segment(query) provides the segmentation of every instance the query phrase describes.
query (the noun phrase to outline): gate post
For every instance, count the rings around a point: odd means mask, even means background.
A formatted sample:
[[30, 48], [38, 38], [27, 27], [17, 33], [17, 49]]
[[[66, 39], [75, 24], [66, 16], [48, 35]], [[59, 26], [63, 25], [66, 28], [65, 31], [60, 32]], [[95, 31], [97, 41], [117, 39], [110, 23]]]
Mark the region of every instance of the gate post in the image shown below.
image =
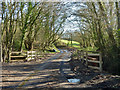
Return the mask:
[[86, 50], [86, 65], [88, 68], [88, 52]]
[[101, 52], [99, 56], [100, 66], [100, 70], [102, 73], [102, 63], [103, 65], [102, 59], [102, 55]]

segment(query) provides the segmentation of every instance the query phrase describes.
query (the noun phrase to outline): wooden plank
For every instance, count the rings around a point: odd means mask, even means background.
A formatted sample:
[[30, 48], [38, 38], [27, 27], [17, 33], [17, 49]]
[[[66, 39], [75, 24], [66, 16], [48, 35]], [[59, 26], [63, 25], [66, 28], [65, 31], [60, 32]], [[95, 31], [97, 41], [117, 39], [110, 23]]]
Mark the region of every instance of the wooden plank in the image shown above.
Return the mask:
[[88, 62], [99, 63], [101, 62], [99, 61], [88, 60]]
[[35, 60], [35, 58], [27, 58], [28, 62], [30, 60]]
[[23, 52], [10, 52], [13, 54], [18, 54]]
[[9, 56], [12, 58], [22, 58], [26, 56], [24, 56]]
[[97, 58], [89, 57], [87, 57], [87, 59], [92, 60], [97, 60]]
[[27, 51], [27, 53], [36, 53], [36, 51]]
[[88, 56], [100, 56], [100, 54], [88, 54]]
[[36, 58], [30, 57], [27, 58], [30, 59], [34, 59]]
[[26, 59], [12, 59], [9, 61], [21, 61]]
[[28, 55], [29, 58], [29, 56], [32, 57], [37, 55]]
[[99, 67], [94, 67], [96, 66], [92, 67], [94, 66], [88, 66], [89, 68], [101, 70], [100, 69]]

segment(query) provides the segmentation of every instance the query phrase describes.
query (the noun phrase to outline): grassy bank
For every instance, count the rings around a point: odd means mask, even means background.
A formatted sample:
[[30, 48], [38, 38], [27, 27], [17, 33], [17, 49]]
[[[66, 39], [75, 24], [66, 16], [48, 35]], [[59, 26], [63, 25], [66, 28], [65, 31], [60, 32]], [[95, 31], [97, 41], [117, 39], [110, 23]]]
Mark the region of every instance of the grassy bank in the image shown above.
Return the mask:
[[96, 47], [92, 48], [93, 47], [81, 48], [79, 42], [75, 41], [72, 41], [72, 45], [71, 46], [71, 41], [67, 40], [60, 39], [59, 42], [61, 42], [65, 44], [67, 44], [65, 45], [72, 48], [76, 48], [80, 50], [91, 51], [96, 51], [98, 49]]

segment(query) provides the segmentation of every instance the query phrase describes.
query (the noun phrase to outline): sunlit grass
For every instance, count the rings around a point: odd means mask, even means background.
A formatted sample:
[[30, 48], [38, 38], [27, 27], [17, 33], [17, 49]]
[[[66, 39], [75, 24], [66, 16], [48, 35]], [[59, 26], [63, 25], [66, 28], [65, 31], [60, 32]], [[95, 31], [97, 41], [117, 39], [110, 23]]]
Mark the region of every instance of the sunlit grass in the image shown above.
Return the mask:
[[99, 48], [93, 47], [91, 47], [81, 48], [79, 42], [76, 41], [72, 41], [72, 45], [71, 46], [71, 41], [67, 40], [64, 40], [63, 39], [59, 40], [59, 41], [66, 44], [67, 45], [69, 46], [67, 47], [72, 47], [76, 48], [80, 50], [91, 51], [95, 51]]
[[[71, 41], [65, 40], [59, 40], [62, 42], [68, 44], [68, 43], [71, 44]], [[72, 41], [72, 45], [79, 45], [79, 42], [75, 41]]]
[[75, 41], [72, 41], [72, 45], [71, 46], [71, 41], [65, 40], [59, 40], [64, 43], [70, 47], [80, 48], [80, 46], [79, 42]]

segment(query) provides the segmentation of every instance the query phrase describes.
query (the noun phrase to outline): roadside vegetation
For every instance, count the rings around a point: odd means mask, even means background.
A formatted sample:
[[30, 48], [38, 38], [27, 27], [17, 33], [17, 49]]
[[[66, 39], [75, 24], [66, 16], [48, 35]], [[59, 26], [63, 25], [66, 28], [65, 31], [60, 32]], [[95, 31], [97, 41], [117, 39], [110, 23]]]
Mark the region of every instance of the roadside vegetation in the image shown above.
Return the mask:
[[116, 74], [114, 73], [120, 74], [120, 66], [119, 68], [120, 62], [120, 11], [120, 2], [104, 2], [100, 1], [102, 2], [94, 2], [78, 3], [74, 3], [74, 5], [72, 6], [80, 7], [75, 10], [70, 12], [73, 18], [70, 22], [74, 23], [80, 28], [73, 31], [69, 31], [64, 34], [64, 39], [72, 40], [76, 41], [80, 43], [80, 48], [93, 48], [93, 50], [96, 50], [102, 53], [103, 61], [103, 69], [107, 71]]
[[55, 47], [54, 44], [54, 42], [60, 38], [60, 36], [63, 32], [63, 30], [61, 29], [66, 17], [65, 14], [67, 13], [63, 13], [64, 9], [63, 10], [64, 5], [61, 3], [55, 3], [37, 2], [6, 2], [8, 3], [3, 2], [1, 3], [2, 9], [2, 14], [1, 31], [2, 53], [3, 61], [7, 60], [9, 63], [10, 57], [10, 53], [13, 51], [21, 51], [26, 50], [24, 51], [37, 50], [44, 51], [48, 52], [48, 50], [55, 49], [58, 51]]
[[[114, 74], [120, 74], [120, 66], [119, 68], [120, 62], [120, 2], [104, 2], [100, 1], [102, 2], [87, 2], [83, 3], [77, 2], [67, 2], [69, 3], [59, 2], [54, 3], [52, 2], [3, 2], [0, 4], [2, 8], [1, 9], [2, 14], [1, 15], [2, 19], [0, 23], [1, 23], [1, 46], [0, 50], [2, 54], [0, 54], [3, 60], [9, 62], [10, 58], [10, 53], [13, 51], [25, 51], [36, 50], [42, 52], [51, 52], [49, 51], [55, 49], [56, 53], [60, 51], [55, 47], [60, 47], [65, 46], [72, 47], [76, 48], [80, 50], [97, 51], [101, 52], [102, 53], [103, 61], [103, 69]], [[65, 22], [67, 22], [66, 21], [74, 23], [71, 25], [78, 28], [72, 31], [69, 30], [65, 32], [64, 28]], [[66, 24], [69, 26], [69, 23]], [[73, 8], [74, 6], [74, 9], [70, 9]], [[72, 18], [69, 20], [67, 19]]]

